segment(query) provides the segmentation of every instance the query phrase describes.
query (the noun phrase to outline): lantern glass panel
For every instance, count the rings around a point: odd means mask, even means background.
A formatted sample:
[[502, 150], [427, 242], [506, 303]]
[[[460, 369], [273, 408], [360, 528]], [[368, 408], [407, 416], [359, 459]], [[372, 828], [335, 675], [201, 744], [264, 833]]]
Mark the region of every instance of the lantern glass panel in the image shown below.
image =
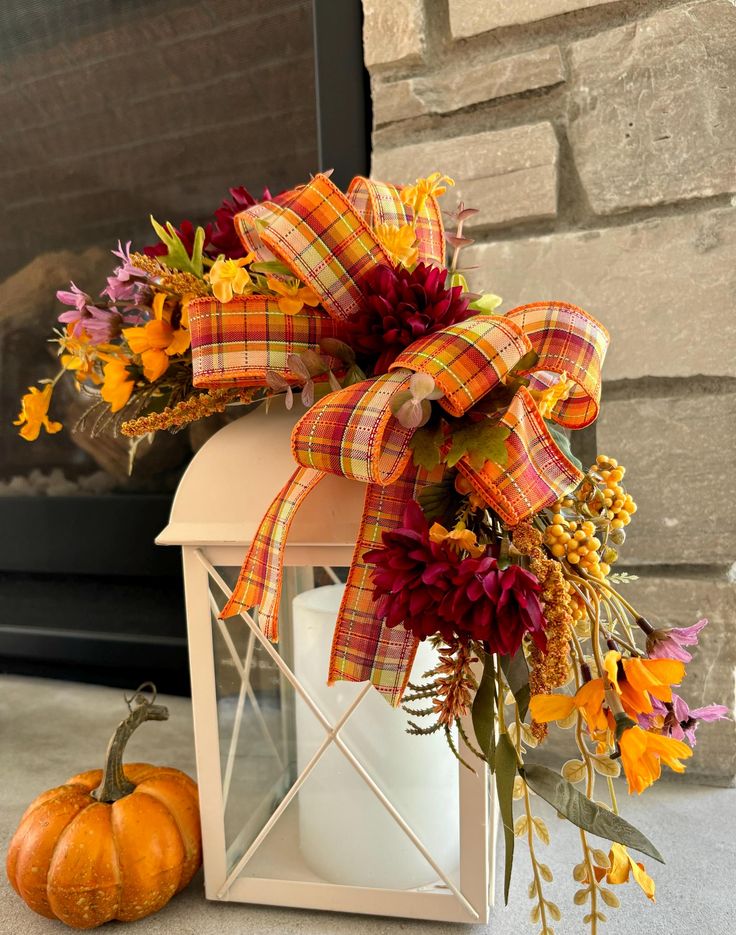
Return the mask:
[[[227, 596], [210, 578], [220, 754], [228, 875], [237, 868], [240, 877], [300, 880], [399, 890], [446, 888], [443, 878], [458, 884], [460, 858], [458, 764], [450, 752], [443, 732], [417, 738], [405, 733], [410, 719], [429, 726], [431, 718], [412, 718], [402, 710], [395, 710], [369, 685], [339, 682], [328, 688], [326, 681], [332, 634], [343, 590], [346, 568], [286, 567], [280, 606], [278, 646], [266, 648], [255, 633], [255, 614], [220, 620], [216, 617]], [[430, 644], [421, 644], [411, 679], [418, 682], [437, 659]], [[231, 588], [236, 569], [219, 567], [218, 572]], [[427, 708], [426, 700], [415, 707]]]

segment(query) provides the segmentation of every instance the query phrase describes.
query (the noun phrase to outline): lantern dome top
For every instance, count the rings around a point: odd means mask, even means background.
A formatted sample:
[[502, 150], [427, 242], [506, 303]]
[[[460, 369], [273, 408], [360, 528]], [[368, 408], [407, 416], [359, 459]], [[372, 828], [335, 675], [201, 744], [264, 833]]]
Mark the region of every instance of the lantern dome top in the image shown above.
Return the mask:
[[[279, 401], [266, 412], [265, 406], [227, 425], [210, 438], [196, 454], [181, 479], [173, 502], [169, 523], [155, 541], [161, 545], [246, 545], [251, 542], [261, 520], [273, 500], [296, 469], [290, 446], [291, 430], [303, 411], [297, 404], [291, 413]], [[352, 545], [356, 541], [365, 491], [364, 484], [328, 474], [304, 501], [293, 523], [288, 542], [303, 545]]]

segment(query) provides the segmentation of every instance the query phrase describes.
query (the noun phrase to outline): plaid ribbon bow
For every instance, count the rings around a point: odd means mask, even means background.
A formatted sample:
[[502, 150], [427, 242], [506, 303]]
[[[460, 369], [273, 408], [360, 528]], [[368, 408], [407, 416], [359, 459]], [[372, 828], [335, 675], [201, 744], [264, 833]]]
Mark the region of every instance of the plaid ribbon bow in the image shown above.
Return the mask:
[[[538, 357], [527, 388], [518, 389], [500, 421], [508, 428], [507, 463], [502, 467], [488, 461], [479, 471], [464, 457], [457, 469], [511, 526], [554, 502], [577, 485], [583, 475], [561, 452], [548, 431], [530, 390], [548, 388], [565, 372], [573, 386], [568, 398], [558, 401], [550, 417], [560, 425], [578, 429], [597, 418], [600, 390], [600, 370], [608, 340], [606, 329], [579, 308], [563, 303], [539, 303], [518, 308], [504, 316], [478, 316], [421, 338], [396, 358], [389, 373], [333, 392], [309, 409], [292, 431], [292, 450], [299, 466], [273, 502], [258, 528], [223, 618], [244, 608], [259, 608], [259, 623], [268, 637], [276, 641], [284, 550], [290, 525], [302, 501], [328, 472], [359, 480], [367, 485], [362, 521], [335, 630], [329, 666], [329, 680], [370, 681], [395, 705], [401, 702], [419, 641], [402, 628], [389, 628], [376, 616], [369, 567], [362, 559], [365, 552], [380, 543], [382, 532], [398, 526], [406, 504], [427, 481], [427, 473], [413, 464], [410, 442], [414, 430], [403, 427], [391, 413], [391, 399], [408, 387], [412, 371], [429, 374], [444, 395], [439, 402], [451, 416], [462, 416], [498, 385], [532, 349]], [[372, 224], [381, 210], [406, 211], [394, 187], [357, 178], [351, 185], [352, 203], [322, 175], [309, 184], [291, 195], [279, 209], [269, 208], [269, 226], [259, 234], [266, 247], [247, 240], [260, 230], [251, 217], [238, 219], [238, 230], [249, 247], [273, 252], [317, 293], [333, 322], [349, 317], [361, 302], [360, 284], [377, 263], [387, 262], [380, 245], [355, 209], [355, 203]], [[434, 203], [428, 205], [426, 223], [417, 222], [421, 255], [438, 264], [441, 260], [441, 223]]]

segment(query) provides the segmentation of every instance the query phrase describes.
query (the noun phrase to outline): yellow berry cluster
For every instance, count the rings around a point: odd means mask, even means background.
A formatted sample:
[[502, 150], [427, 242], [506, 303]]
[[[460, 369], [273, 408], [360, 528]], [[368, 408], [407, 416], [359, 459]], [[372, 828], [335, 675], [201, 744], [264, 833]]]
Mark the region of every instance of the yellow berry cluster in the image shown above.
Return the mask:
[[610, 521], [610, 529], [620, 529], [629, 524], [631, 517], [636, 511], [637, 507], [631, 495], [627, 493], [621, 483], [626, 469], [614, 459], [599, 455], [591, 469], [591, 473], [599, 474], [604, 485], [602, 489], [603, 499], [601, 506], [601, 514]]
[[591, 521], [582, 522], [568, 521], [562, 513], [558, 511], [552, 517], [552, 523], [545, 529], [544, 542], [554, 557], [565, 560], [571, 565], [576, 566], [597, 578], [602, 578], [609, 574], [610, 566], [601, 560], [600, 551], [602, 543], [595, 535], [596, 529], [595, 524]]

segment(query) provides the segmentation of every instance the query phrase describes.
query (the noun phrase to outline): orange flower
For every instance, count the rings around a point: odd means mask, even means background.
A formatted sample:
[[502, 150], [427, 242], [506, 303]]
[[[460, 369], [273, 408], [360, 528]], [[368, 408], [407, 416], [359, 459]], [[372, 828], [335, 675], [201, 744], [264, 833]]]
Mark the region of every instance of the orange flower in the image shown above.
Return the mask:
[[608, 719], [604, 709], [605, 693], [603, 679], [594, 679], [583, 684], [574, 696], [555, 694], [538, 694], [531, 697], [529, 709], [535, 722], [542, 723], [563, 720], [576, 710], [580, 712], [591, 732], [608, 730]]
[[167, 306], [165, 293], [157, 293], [152, 303], [154, 318], [142, 326], [123, 329], [123, 334], [132, 352], [140, 355], [145, 377], [152, 383], [168, 370], [170, 356], [184, 354], [190, 343], [190, 334], [186, 326], [188, 322], [186, 301], [181, 305], [181, 317], [179, 325], [175, 327], [171, 322], [173, 308]]
[[604, 877], [609, 884], [616, 885], [627, 883], [631, 874], [648, 898], [655, 903], [655, 884], [653, 880], [645, 871], [644, 865], [635, 861], [629, 854], [625, 846], [618, 843], [613, 843], [609, 855], [610, 865], [607, 869], [595, 866], [593, 871], [599, 883]]
[[[684, 664], [678, 660], [632, 658], [621, 661], [621, 653], [610, 651], [605, 655], [604, 664], [607, 680], [620, 697], [623, 710], [632, 718], [652, 712], [651, 696], [666, 702], [672, 701], [672, 684], [679, 684], [684, 675]], [[535, 721], [545, 723], [564, 719], [576, 709], [582, 714], [591, 733], [606, 731], [611, 724], [605, 702], [605, 684], [602, 677], [584, 683], [574, 696], [541, 694], [531, 697], [530, 710]], [[623, 667], [624, 679], [619, 676], [619, 664]]]
[[606, 654], [605, 666], [608, 678], [619, 695], [625, 711], [632, 716], [653, 712], [651, 696], [663, 702], [672, 702], [672, 686], [681, 683], [685, 673], [685, 666], [683, 662], [673, 659], [644, 659], [636, 657], [623, 660], [622, 664], [625, 678], [620, 679], [618, 662], [622, 659], [620, 653], [611, 651]]
[[485, 547], [478, 546], [475, 533], [464, 527], [457, 526], [449, 532], [441, 523], [435, 522], [429, 531], [429, 535], [430, 541], [439, 544], [446, 540], [449, 546], [459, 551], [465, 550], [473, 557], [478, 557], [486, 552]]
[[692, 749], [684, 742], [655, 733], [648, 732], [635, 725], [624, 731], [619, 741], [622, 764], [627, 780], [630, 794], [634, 792], [639, 794], [654, 783], [661, 776], [661, 761], [676, 772], [681, 773], [686, 769], [680, 760], [692, 756]]
[[268, 275], [267, 283], [270, 290], [277, 294], [278, 298], [277, 303], [281, 312], [290, 316], [298, 314], [305, 306], [314, 307], [319, 305], [319, 297], [307, 286], [300, 286], [299, 280], [280, 280]]
[[42, 427], [50, 434], [54, 434], [60, 431], [63, 427], [60, 422], [50, 421], [48, 417], [48, 411], [50, 404], [53, 387], [53, 383], [47, 383], [41, 391], [38, 387], [29, 387], [29, 392], [21, 398], [21, 410], [13, 424], [20, 427], [19, 435], [27, 441], [34, 441], [38, 438]]
[[104, 380], [101, 392], [102, 398], [109, 403], [112, 412], [116, 412], [123, 408], [129, 400], [135, 385], [135, 381], [128, 369], [130, 359], [118, 359], [112, 358], [104, 365]]

